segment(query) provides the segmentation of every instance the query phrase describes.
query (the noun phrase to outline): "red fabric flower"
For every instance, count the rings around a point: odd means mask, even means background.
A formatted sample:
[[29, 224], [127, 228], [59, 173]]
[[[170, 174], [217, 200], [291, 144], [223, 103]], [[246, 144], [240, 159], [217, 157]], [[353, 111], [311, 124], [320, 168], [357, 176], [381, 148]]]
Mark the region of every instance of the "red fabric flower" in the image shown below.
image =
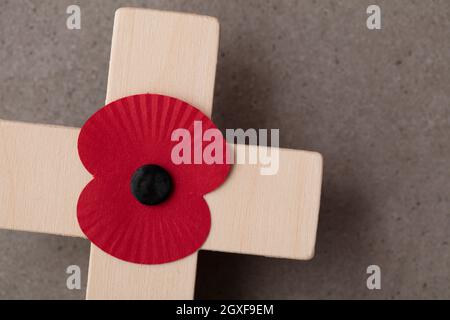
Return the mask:
[[[210, 128], [217, 129], [211, 120], [197, 109], [187, 103], [168, 96], [149, 94], [143, 94], [123, 98], [107, 105], [94, 114], [81, 129], [78, 141], [78, 150], [81, 161], [94, 178], [83, 190], [78, 200], [77, 215], [80, 227], [87, 237], [99, 248], [117, 258], [131, 262], [145, 264], [157, 264], [169, 262], [183, 258], [197, 251], [205, 241], [209, 233], [211, 221], [209, 209], [203, 196], [220, 186], [225, 180], [231, 167], [225, 160], [227, 147], [222, 135], [223, 151], [223, 163], [206, 164], [203, 160], [201, 164], [175, 164], [171, 157], [174, 147], [180, 142], [171, 140], [172, 131], [179, 128], [187, 129], [192, 137], [191, 144], [192, 153], [206, 147], [210, 143], [194, 132], [194, 122], [200, 121], [203, 132]], [[156, 196], [159, 203], [151, 205], [143, 200]]]

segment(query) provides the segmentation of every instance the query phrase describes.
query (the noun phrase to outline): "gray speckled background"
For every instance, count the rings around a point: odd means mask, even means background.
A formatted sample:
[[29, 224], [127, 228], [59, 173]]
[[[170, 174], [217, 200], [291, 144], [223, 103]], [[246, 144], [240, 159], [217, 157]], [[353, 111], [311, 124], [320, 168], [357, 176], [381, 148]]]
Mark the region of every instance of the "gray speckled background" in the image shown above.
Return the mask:
[[[0, 118], [33, 122], [80, 126], [104, 102], [114, 10], [122, 6], [138, 6], [192, 12], [217, 16], [221, 23], [221, 44], [214, 107], [214, 119], [221, 128], [280, 128], [282, 147], [321, 151], [325, 160], [323, 192], [316, 256], [312, 261], [306, 262], [209, 252], [200, 253], [196, 290], [196, 298], [361, 298], [365, 299], [394, 298], [450, 298], [450, 104], [450, 1], [370, 1], [360, 0], [323, 1], [303, 0], [265, 1], [261, 0], [173, 1], [46, 1], [0, 0]], [[77, 264], [82, 268], [85, 288], [90, 244], [84, 240], [0, 230], [0, 298], [83, 299], [85, 290], [69, 291], [65, 286], [67, 265]], [[80, 4], [82, 11], [82, 31], [70, 31], [65, 28], [66, 8], [70, 4]], [[367, 5], [375, 3], [382, 7], [382, 31], [369, 31], [365, 25]], [[365, 288], [366, 267], [377, 263], [382, 269], [382, 291], [370, 291]]]

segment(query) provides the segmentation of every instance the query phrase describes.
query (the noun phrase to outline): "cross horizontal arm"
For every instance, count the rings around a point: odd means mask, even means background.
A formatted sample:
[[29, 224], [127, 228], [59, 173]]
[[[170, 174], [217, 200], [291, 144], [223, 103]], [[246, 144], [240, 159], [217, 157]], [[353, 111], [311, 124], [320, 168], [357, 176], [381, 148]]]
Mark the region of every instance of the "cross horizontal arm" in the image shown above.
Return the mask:
[[[260, 175], [260, 165], [235, 165], [229, 177], [222, 187], [205, 196], [212, 214], [212, 231], [203, 249], [301, 259], [309, 259], [313, 254], [319, 207], [322, 169], [322, 159], [318, 153], [285, 149], [280, 149], [279, 155], [280, 159], [279, 170], [276, 175]], [[0, 160], [0, 228], [84, 237], [76, 220], [76, 205], [79, 194], [91, 178], [79, 161], [76, 148], [76, 140], [80, 129], [4, 121], [0, 121], [0, 149], [2, 153]], [[257, 149], [262, 147], [237, 145], [235, 153], [248, 153], [248, 149]]]
[[0, 120], [0, 228], [72, 236], [82, 236], [76, 217], [76, 207], [78, 196], [91, 178], [82, 165], [78, 158], [77, 149], [77, 141], [79, 129], [72, 128], [23, 123]]
[[[266, 166], [259, 164], [235, 165], [225, 184], [205, 197], [211, 210], [213, 224], [209, 237], [202, 249], [305, 260], [313, 257], [314, 253], [319, 210], [322, 178], [322, 158], [320, 153], [287, 149], [279, 149], [279, 169], [274, 175], [261, 175], [261, 169]], [[235, 155], [238, 159], [240, 155], [258, 154], [267, 147], [255, 146], [235, 145]]]

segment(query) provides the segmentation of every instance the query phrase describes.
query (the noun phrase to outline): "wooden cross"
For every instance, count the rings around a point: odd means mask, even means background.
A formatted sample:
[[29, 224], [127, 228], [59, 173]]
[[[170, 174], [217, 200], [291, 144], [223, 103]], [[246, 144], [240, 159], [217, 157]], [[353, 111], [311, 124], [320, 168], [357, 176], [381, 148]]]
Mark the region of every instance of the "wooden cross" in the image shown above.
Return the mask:
[[[235, 165], [225, 184], [205, 197], [212, 215], [212, 225], [209, 237], [201, 249], [296, 259], [309, 259], [313, 257], [318, 219], [322, 173], [322, 159], [319, 153], [294, 150], [280, 149], [279, 172], [275, 175], [260, 175], [260, 165]], [[205, 114], [210, 115], [212, 110], [213, 92], [219, 40], [219, 24], [215, 18], [195, 15], [130, 8], [121, 8], [116, 13], [114, 25], [106, 103], [125, 96], [149, 92], [173, 96], [200, 108]], [[0, 228], [81, 237], [85, 237], [77, 224], [76, 207], [78, 196], [84, 187], [92, 178], [82, 166], [77, 153], [77, 140], [79, 129], [35, 124], [0, 121]], [[159, 265], [139, 265], [116, 259], [92, 245], [90, 258], [87, 291], [87, 299], [193, 299], [198, 254], [194, 254], [175, 262]], [[236, 145], [235, 153], [245, 152], [258, 146]]]

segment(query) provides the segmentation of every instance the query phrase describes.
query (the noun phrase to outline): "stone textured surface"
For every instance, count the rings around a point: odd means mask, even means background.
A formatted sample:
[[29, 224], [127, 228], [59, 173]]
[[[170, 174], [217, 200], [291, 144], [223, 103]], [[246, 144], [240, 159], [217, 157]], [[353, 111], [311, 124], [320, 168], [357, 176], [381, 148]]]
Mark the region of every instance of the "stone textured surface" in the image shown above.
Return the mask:
[[[171, 1], [45, 1], [1, 0], [0, 8], [0, 118], [33, 122], [79, 126], [104, 102], [114, 10], [121, 6], [138, 6], [200, 13], [220, 17], [222, 36], [213, 117], [221, 128], [280, 128], [281, 145], [285, 147], [321, 151], [325, 160], [323, 195], [316, 256], [312, 261], [304, 262], [207, 252], [200, 254], [196, 292], [197, 298], [361, 298], [450, 298], [450, 169], [450, 1], [285, 0]], [[65, 286], [67, 265], [79, 264], [86, 282], [89, 246], [84, 240], [0, 230], [0, 298], [49, 298], [82, 299], [85, 290], [69, 291]], [[367, 5], [375, 3], [381, 5], [383, 30], [370, 32], [365, 25]], [[82, 8], [82, 30], [70, 31], [65, 28], [66, 7], [76, 2]], [[377, 263], [382, 269], [382, 291], [366, 290], [366, 267]]]

